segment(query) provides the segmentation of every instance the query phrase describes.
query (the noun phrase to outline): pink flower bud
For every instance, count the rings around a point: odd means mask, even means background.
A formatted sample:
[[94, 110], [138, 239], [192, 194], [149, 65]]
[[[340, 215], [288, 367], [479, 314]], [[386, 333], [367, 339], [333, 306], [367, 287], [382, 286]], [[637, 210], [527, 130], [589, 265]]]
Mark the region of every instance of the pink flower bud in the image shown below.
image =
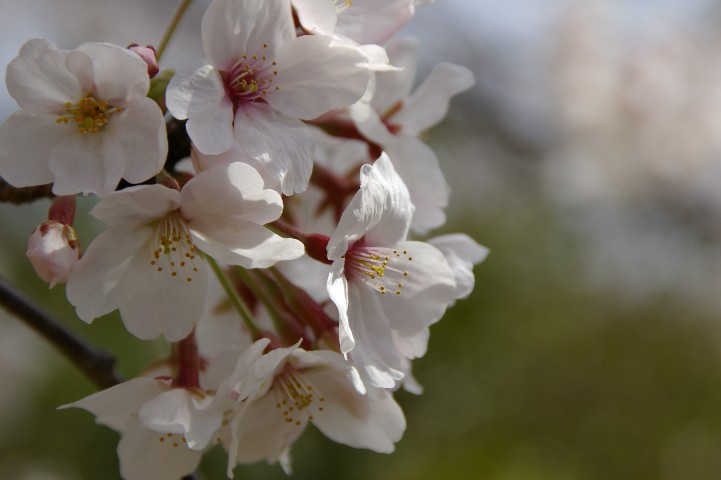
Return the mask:
[[156, 58], [156, 54], [155, 49], [151, 45], [145, 46], [141, 46], [137, 44], [132, 44], [128, 46], [128, 49], [134, 52], [140, 56], [142, 60], [144, 60], [148, 66], [148, 73], [150, 78], [155, 77], [159, 71], [159, 67]]
[[66, 282], [72, 268], [80, 257], [80, 251], [74, 227], [54, 221], [46, 221], [34, 230], [29, 239], [26, 254], [38, 276], [49, 284], [50, 289], [57, 284]]

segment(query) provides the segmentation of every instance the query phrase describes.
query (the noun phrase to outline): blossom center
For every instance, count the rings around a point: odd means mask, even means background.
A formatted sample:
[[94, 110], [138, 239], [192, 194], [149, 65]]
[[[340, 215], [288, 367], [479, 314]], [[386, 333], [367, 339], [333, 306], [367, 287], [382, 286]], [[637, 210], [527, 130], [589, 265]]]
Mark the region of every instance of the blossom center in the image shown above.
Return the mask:
[[123, 111], [124, 108], [110, 106], [106, 101], [89, 96], [81, 99], [79, 102], [74, 104], [70, 102], [65, 103], [65, 114], [61, 115], [56, 118], [56, 123], [68, 124], [73, 120], [81, 134], [94, 133], [102, 131], [107, 124], [110, 116], [114, 113]]
[[283, 372], [276, 376], [273, 383], [272, 388], [275, 392], [277, 398], [276, 409], [282, 413], [285, 422], [299, 426], [303, 425], [307, 421], [313, 420], [312, 410], [314, 406], [316, 411], [319, 413], [323, 411], [324, 398], [317, 389], [301, 376], [298, 371], [292, 368], [286, 368]]
[[410, 275], [406, 268], [407, 262], [412, 262], [413, 258], [407, 250], [401, 250], [386, 248], [361, 246], [352, 248], [345, 256], [345, 262], [346, 274], [350, 279], [354, 279], [362, 282], [384, 295], [390, 293], [401, 295], [405, 282]]
[[157, 272], [163, 272], [173, 278], [185, 279], [186, 282], [192, 282], [193, 274], [199, 271], [195, 263], [198, 252], [193, 242], [186, 223], [178, 212], [171, 212], [157, 222], [154, 237], [152, 255], [149, 264], [154, 267]]
[[[260, 55], [245, 55], [229, 69], [220, 72], [227, 90], [236, 108], [242, 103], [258, 101], [271, 90], [279, 90], [278, 86], [272, 85], [274, 77], [278, 74], [275, 61], [269, 61], [267, 55], [261, 53]], [[264, 49], [268, 48], [268, 44], [263, 44]]]

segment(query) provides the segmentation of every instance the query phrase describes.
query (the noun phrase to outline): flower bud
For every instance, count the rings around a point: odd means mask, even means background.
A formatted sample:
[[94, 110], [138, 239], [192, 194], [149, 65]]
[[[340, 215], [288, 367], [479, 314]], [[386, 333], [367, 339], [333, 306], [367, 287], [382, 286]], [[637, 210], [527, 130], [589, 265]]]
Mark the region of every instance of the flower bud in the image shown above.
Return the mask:
[[130, 45], [129, 44], [128, 49], [134, 52], [140, 56], [143, 61], [147, 64], [148, 68], [148, 74], [151, 79], [156, 76], [159, 71], [159, 67], [156, 58], [156, 54], [155, 49], [151, 45], [145, 46], [141, 46], [134, 43]]
[[38, 276], [49, 284], [50, 289], [57, 284], [66, 282], [72, 268], [80, 257], [80, 251], [74, 227], [50, 220], [37, 227], [29, 238], [26, 254]]

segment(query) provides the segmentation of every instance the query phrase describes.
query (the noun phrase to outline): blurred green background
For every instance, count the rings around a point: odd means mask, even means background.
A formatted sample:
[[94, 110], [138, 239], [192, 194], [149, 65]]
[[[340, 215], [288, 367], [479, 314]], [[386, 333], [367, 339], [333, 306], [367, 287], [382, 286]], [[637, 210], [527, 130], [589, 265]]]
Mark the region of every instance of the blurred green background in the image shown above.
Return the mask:
[[[409, 426], [395, 453], [386, 456], [335, 445], [310, 427], [293, 449], [295, 479], [325, 479], [652, 480], [721, 479], [720, 267], [719, 246], [721, 146], [718, 110], [721, 87], [717, 2], [583, 2], [556, 0], [480, 1], [442, 0], [422, 9], [408, 31], [422, 39], [420, 79], [438, 61], [453, 61], [473, 68], [479, 84], [454, 103], [447, 121], [428, 135], [454, 190], [447, 225], [438, 233], [464, 231], [492, 250], [487, 260], [476, 268], [476, 290], [433, 327], [428, 355], [415, 363], [413, 372], [426, 389], [422, 396], [398, 393]], [[88, 480], [117, 478], [116, 433], [94, 424], [93, 416], [82, 410], [56, 411], [56, 407], [92, 393], [95, 388], [59, 354], [19, 322], [0, 311], [0, 480]], [[25, 39], [42, 34], [68, 49], [86, 40], [155, 43], [172, 9], [174, 1], [66, 3], [66, 16], [49, 26], [46, 8], [59, 14], [57, 3], [0, 1], [0, 10], [19, 20], [4, 30], [3, 64], [10, 60]], [[119, 371], [128, 379], [149, 361], [168, 352], [164, 342], [142, 342], [127, 334], [115, 314], [87, 326], [77, 319], [65, 300], [63, 286], [50, 290], [36, 278], [23, 254], [28, 233], [44, 218], [47, 200], [28, 206], [0, 205], [0, 273], [90, 342], [117, 354]], [[197, 1], [168, 53], [168, 63], [179, 68], [201, 56], [197, 27], [205, 4]], [[258, 465], [237, 468], [236, 479], [284, 479], [279, 466]], [[200, 472], [207, 480], [224, 478], [225, 454], [219, 449], [207, 455]], [[80, 236], [85, 246], [99, 226], [86, 217], [93, 200], [84, 198], [80, 206]], [[117, 27], [120, 12], [130, 18], [128, 31]], [[11, 99], [3, 98], [3, 118], [15, 109]]]

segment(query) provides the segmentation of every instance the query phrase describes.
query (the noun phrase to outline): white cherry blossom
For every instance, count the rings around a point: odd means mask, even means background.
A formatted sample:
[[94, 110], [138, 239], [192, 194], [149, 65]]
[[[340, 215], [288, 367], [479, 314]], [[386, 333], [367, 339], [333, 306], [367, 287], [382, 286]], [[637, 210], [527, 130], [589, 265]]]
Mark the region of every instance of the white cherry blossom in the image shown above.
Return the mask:
[[236, 148], [242, 149], [244, 158], [252, 158], [274, 177], [272, 184], [279, 184], [281, 192], [287, 195], [306, 189], [312, 165], [312, 137], [302, 120], [312, 119], [331, 110], [346, 107], [360, 98], [369, 83], [370, 71], [362, 65], [368, 60], [355, 48], [331, 45], [332, 37], [317, 35], [296, 36], [289, 0], [264, 1], [260, 0], [214, 0], [204, 14], [201, 28], [204, 48], [208, 62], [191, 74], [176, 74], [169, 86], [166, 97], [169, 110], [178, 119], [188, 119], [187, 130], [197, 150], [206, 155], [217, 155], [227, 151], [236, 143]]
[[47, 221], [36, 228], [29, 238], [26, 254], [38, 276], [52, 288], [59, 283], [65, 283], [70, 275], [70, 271], [80, 258], [80, 250], [75, 231], [73, 227], [56, 221]]
[[279, 462], [289, 471], [289, 449], [310, 422], [314, 424], [321, 432], [334, 441], [357, 448], [364, 448], [383, 453], [391, 453], [405, 430], [405, 419], [401, 409], [388, 391], [374, 399], [362, 394], [357, 389], [359, 382], [356, 371], [340, 354], [330, 351], [306, 351], [297, 347], [278, 348], [261, 355], [268, 342], [266, 338], [255, 343], [241, 358], [227, 385], [231, 385], [238, 402], [230, 427], [231, 438], [227, 445], [229, 453], [229, 477], [236, 463], [249, 463], [265, 460], [271, 463]]
[[341, 351], [351, 357], [365, 381], [376, 387], [393, 389], [403, 377], [408, 355], [400, 345], [406, 338], [414, 337], [441, 318], [447, 306], [456, 299], [456, 282], [447, 260], [438, 249], [427, 243], [406, 240], [413, 214], [408, 190], [394, 169], [387, 155], [383, 154], [373, 165], [364, 165], [361, 170], [361, 187], [344, 212], [337, 228], [328, 242], [328, 258], [333, 261], [327, 283], [328, 293], [338, 309], [340, 319], [339, 336]]
[[72, 51], [60, 49], [48, 40], [34, 39], [23, 44], [18, 56], [7, 66], [6, 87], [22, 109], [10, 116], [0, 128], [0, 175], [13, 186], [20, 187], [53, 183], [53, 192], [59, 195], [82, 193], [106, 194], [114, 190], [121, 178], [133, 183], [143, 182], [158, 173], [164, 164], [168, 148], [163, 114], [157, 104], [146, 96], [149, 86], [148, 66], [137, 54], [118, 46], [102, 43], [87, 43]]
[[103, 199], [91, 213], [111, 226], [94, 240], [68, 278], [67, 295], [82, 320], [88, 322], [117, 308], [127, 329], [141, 339], [152, 339], [162, 334], [170, 342], [187, 337], [203, 310], [207, 285], [207, 276], [200, 250], [220, 262], [251, 268], [268, 267], [279, 261], [297, 258], [304, 253], [302, 244], [296, 240], [280, 238], [262, 225], [278, 218], [282, 210], [282, 203], [279, 193], [264, 188], [259, 173], [241, 162], [204, 171], [189, 181], [180, 192], [162, 185], [144, 185], [116, 192]]

